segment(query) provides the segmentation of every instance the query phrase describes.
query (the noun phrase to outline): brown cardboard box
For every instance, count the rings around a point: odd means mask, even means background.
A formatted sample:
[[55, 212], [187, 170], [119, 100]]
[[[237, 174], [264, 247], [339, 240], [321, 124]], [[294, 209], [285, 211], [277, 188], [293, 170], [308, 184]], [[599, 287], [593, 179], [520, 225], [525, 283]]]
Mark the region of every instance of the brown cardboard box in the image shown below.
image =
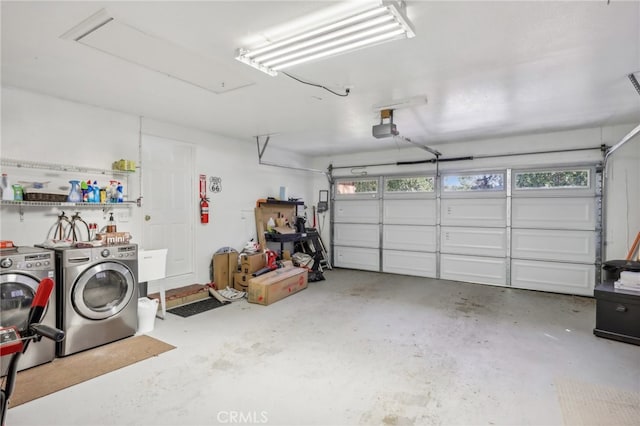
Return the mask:
[[257, 254], [248, 255], [244, 254], [240, 256], [241, 272], [244, 274], [251, 274], [265, 267], [266, 266], [265, 253], [255, 253]]
[[213, 262], [213, 271], [214, 275], [213, 280], [218, 290], [224, 289], [228, 286], [233, 287], [234, 281], [234, 274], [237, 270], [238, 260], [238, 252], [228, 252], [226, 253], [217, 253], [213, 255], [212, 264]]
[[250, 274], [245, 274], [242, 272], [236, 272], [234, 275], [234, 288], [239, 291], [248, 291], [248, 288], [249, 280], [253, 278], [254, 277]]
[[308, 280], [308, 275], [307, 270], [302, 268], [293, 267], [291, 268], [280, 268], [249, 280], [248, 295], [248, 301], [256, 304], [268, 305], [306, 288]]

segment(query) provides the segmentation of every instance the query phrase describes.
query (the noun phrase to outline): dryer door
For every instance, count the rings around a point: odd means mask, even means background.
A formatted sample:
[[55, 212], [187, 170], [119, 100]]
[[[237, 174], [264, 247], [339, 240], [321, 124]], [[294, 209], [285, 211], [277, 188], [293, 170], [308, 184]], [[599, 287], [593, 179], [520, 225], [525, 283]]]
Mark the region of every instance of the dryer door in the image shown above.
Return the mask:
[[15, 326], [21, 331], [26, 328], [31, 304], [39, 283], [35, 278], [26, 275], [14, 273], [0, 274], [0, 326], [4, 327], [9, 326]]
[[85, 318], [95, 320], [102, 320], [116, 315], [126, 307], [137, 294], [136, 283], [132, 271], [123, 264], [116, 262], [104, 262], [92, 266], [83, 272], [74, 283], [72, 294], [74, 309]]

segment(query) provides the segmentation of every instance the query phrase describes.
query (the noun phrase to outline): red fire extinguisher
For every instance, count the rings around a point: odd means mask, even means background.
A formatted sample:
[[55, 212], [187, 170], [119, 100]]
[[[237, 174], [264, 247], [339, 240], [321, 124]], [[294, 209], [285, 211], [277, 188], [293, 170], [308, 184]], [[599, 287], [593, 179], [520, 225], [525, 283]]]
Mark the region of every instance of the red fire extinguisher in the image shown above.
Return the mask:
[[206, 175], [201, 174], [199, 177], [200, 202], [200, 206], [201, 224], [208, 224], [209, 220], [209, 206], [208, 202], [209, 200], [206, 196]]
[[200, 201], [200, 207], [201, 223], [206, 225], [209, 221], [209, 208], [208, 199], [203, 197]]

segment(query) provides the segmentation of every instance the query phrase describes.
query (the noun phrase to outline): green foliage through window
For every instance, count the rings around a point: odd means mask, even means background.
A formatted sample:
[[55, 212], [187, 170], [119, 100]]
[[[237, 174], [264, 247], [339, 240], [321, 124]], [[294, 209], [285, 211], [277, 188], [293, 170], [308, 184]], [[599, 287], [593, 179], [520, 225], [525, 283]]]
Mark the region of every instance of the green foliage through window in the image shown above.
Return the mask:
[[515, 174], [515, 189], [545, 189], [564, 188], [568, 189], [575, 188], [589, 188], [589, 170], [562, 170], [558, 171], [543, 171], [521, 172]]
[[385, 185], [385, 192], [434, 192], [434, 177], [404, 177], [402, 178], [395, 178], [387, 179]]
[[377, 192], [377, 180], [356, 180], [352, 181], [343, 181], [337, 183], [337, 194], [348, 194], [369, 193], [373, 193]]
[[489, 174], [467, 175], [456, 175], [444, 176], [444, 183], [443, 185], [444, 191], [450, 192], [459, 191], [476, 191], [499, 190], [504, 190], [504, 176], [501, 172], [500, 174]]

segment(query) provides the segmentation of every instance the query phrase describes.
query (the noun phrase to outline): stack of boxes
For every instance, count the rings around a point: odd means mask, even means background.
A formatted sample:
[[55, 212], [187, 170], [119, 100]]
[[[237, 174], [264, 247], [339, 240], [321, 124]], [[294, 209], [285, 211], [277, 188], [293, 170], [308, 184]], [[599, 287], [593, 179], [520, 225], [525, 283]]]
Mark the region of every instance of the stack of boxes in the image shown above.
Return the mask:
[[249, 280], [253, 278], [252, 274], [262, 269], [266, 266], [266, 257], [264, 253], [249, 254], [251, 255], [244, 254], [240, 255], [240, 271], [234, 274], [234, 288], [239, 291], [248, 291]]
[[239, 291], [243, 291], [247, 293], [248, 302], [268, 305], [306, 288], [308, 283], [308, 274], [307, 269], [294, 267], [291, 260], [283, 261], [284, 267], [256, 276], [252, 275], [266, 267], [266, 257], [265, 253], [247, 254], [239, 254], [235, 251], [231, 252], [216, 253], [213, 257], [213, 262], [214, 281], [216, 289], [221, 290], [227, 287], [232, 287]]

